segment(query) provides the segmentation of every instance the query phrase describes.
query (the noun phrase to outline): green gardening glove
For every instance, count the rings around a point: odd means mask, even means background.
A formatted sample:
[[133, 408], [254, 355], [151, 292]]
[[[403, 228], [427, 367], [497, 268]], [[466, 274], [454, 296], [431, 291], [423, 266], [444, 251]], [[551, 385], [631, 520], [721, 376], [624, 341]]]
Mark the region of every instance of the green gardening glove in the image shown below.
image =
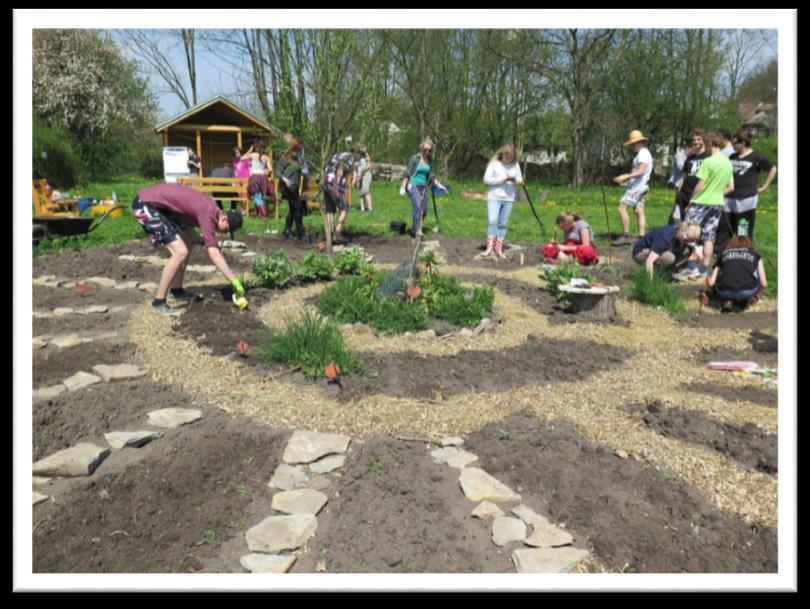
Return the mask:
[[240, 309], [244, 309], [248, 306], [248, 302], [244, 295], [244, 288], [239, 279], [235, 278], [231, 282], [234, 288], [234, 293], [232, 299], [235, 305]]

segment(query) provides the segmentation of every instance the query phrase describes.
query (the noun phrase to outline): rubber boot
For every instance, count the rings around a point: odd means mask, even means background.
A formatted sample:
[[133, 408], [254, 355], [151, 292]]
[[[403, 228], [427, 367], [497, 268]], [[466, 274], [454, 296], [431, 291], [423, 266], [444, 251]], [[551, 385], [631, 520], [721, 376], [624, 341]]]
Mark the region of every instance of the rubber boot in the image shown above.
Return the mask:
[[496, 240], [496, 236], [487, 236], [486, 249], [482, 255], [482, 256], [487, 257], [492, 256], [494, 249]]
[[494, 246], [494, 250], [496, 255], [499, 259], [505, 259], [506, 255], [504, 254], [503, 249], [504, 239], [496, 238]]

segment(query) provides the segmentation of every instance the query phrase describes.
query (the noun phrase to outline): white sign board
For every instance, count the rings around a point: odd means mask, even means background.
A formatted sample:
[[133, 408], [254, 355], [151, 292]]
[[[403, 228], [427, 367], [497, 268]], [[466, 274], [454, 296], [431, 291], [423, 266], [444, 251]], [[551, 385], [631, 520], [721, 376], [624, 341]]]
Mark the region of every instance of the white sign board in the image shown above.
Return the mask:
[[189, 156], [187, 147], [163, 147], [164, 178], [166, 183], [175, 183], [178, 177], [186, 177], [190, 176], [188, 165]]

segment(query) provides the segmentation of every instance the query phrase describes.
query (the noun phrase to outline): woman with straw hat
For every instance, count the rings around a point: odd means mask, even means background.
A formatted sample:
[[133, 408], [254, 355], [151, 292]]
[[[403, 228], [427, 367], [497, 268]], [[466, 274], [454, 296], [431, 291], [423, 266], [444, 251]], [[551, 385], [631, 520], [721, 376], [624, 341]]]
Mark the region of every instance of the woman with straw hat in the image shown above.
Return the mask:
[[623, 230], [623, 235], [613, 242], [613, 245], [630, 245], [634, 240], [630, 233], [630, 220], [626, 207], [632, 207], [637, 215], [639, 237], [645, 235], [646, 219], [644, 211], [645, 201], [644, 197], [649, 189], [648, 185], [653, 168], [653, 161], [652, 156], [646, 145], [647, 139], [640, 130], [634, 130], [630, 132], [629, 138], [625, 145], [631, 147], [636, 154], [633, 161], [633, 168], [631, 172], [617, 176], [613, 181], [620, 185], [626, 185], [627, 189], [620, 201], [618, 208]]

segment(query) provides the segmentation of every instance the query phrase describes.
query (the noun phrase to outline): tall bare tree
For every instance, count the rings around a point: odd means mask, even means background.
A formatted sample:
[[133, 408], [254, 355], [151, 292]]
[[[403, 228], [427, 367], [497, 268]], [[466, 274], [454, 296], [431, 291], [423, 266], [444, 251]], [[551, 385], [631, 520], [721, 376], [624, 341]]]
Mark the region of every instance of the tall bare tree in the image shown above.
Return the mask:
[[[120, 38], [123, 45], [132, 53], [147, 71], [156, 74], [168, 89], [167, 91], [176, 95], [187, 109], [197, 104], [197, 79], [195, 33], [194, 29], [174, 30], [140, 30], [130, 29], [121, 31]], [[185, 62], [183, 67], [178, 66], [173, 52], [178, 46], [182, 46]]]

